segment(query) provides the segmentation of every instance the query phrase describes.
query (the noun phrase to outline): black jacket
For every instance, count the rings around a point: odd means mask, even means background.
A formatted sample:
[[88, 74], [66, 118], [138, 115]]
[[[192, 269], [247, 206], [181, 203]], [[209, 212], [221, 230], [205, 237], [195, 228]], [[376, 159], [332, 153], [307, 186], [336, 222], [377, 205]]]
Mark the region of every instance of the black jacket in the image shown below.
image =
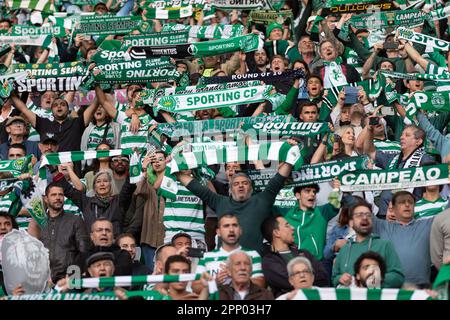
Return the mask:
[[91, 197], [86, 196], [86, 194], [77, 190], [70, 185], [65, 178], [59, 180], [59, 182], [63, 188], [65, 196], [71, 200], [81, 209], [85, 223], [89, 231], [94, 222], [99, 218], [105, 218], [112, 222], [113, 226], [113, 232], [115, 237], [122, 233], [122, 225], [125, 214], [131, 202], [132, 196], [136, 186], [129, 183], [129, 178], [127, 178], [119, 195], [110, 197], [108, 202], [104, 201], [97, 196]]
[[49, 218], [47, 224], [42, 228], [40, 240], [49, 251], [49, 255], [52, 281], [55, 283], [66, 275], [67, 267], [71, 265], [78, 265], [82, 269], [85, 259], [90, 247], [89, 237], [85, 226], [80, 216], [69, 214], [63, 213], [54, 218]]
[[[291, 285], [288, 280], [287, 263], [281, 255], [277, 252], [272, 251], [270, 246], [266, 245], [262, 259], [262, 268], [265, 279], [268, 285], [270, 286], [275, 297], [277, 297], [294, 289]], [[294, 256], [302, 256], [307, 258], [311, 262], [314, 272], [314, 286], [323, 287], [329, 287], [329, 277], [321, 262], [314, 257], [309, 251], [303, 249], [299, 250], [295, 247], [290, 248]]]

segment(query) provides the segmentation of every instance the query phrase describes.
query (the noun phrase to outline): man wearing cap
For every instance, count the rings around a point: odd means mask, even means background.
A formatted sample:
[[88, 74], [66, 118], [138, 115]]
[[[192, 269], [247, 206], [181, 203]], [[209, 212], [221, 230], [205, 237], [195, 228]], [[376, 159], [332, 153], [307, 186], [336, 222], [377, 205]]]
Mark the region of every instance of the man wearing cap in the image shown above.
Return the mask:
[[[104, 252], [100, 251], [90, 255], [86, 260], [87, 271], [90, 277], [94, 278], [98, 278], [105, 277], [105, 278], [113, 276], [115, 271], [114, 260], [115, 262], [114, 255], [110, 252]], [[111, 287], [107, 287], [105, 288], [91, 288], [87, 289], [84, 293], [88, 293], [105, 292], [112, 291], [115, 289]]]
[[279, 54], [286, 57], [287, 52], [294, 46], [293, 42], [283, 39], [284, 34], [284, 30], [283, 25], [277, 22], [271, 22], [267, 28], [266, 33], [266, 40], [264, 44], [264, 47], [270, 59], [275, 55]]
[[294, 192], [295, 196], [298, 200], [298, 204], [288, 212], [285, 218], [294, 229], [294, 235], [295, 243], [299, 249], [303, 249], [308, 251], [313, 254], [316, 259], [323, 260], [323, 252], [325, 245], [326, 235], [328, 222], [339, 213], [339, 208], [330, 203], [320, 206], [316, 206], [316, 197], [320, 189], [318, 184], [295, 187]]
[[9, 118], [6, 122], [6, 131], [8, 134], [8, 141], [0, 145], [0, 155], [1, 159], [6, 160], [8, 154], [8, 150], [11, 145], [19, 143], [24, 145], [26, 148], [26, 154], [33, 154], [39, 160], [41, 153], [38, 147], [36, 142], [28, 141], [24, 138], [27, 136], [27, 125], [24, 119], [20, 116], [14, 116]]
[[[54, 153], [58, 151], [58, 141], [55, 135], [50, 133], [47, 133], [40, 136], [40, 142], [38, 145], [39, 149], [41, 153], [41, 156], [44, 156], [50, 153]], [[42, 159], [39, 159], [33, 168], [33, 174], [37, 174], [40, 166], [41, 160]], [[47, 177], [51, 177], [51, 173], [49, 167], [46, 168], [47, 172]]]

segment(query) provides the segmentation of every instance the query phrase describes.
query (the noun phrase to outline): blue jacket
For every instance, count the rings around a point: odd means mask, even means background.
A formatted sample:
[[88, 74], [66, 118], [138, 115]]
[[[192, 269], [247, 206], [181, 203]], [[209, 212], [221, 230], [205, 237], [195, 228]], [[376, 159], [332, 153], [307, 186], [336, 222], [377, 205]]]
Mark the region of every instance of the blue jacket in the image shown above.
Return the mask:
[[440, 153], [442, 160], [450, 153], [450, 134], [445, 136], [438, 130], [432, 125], [425, 115], [419, 112], [417, 115], [417, 118], [419, 122], [419, 126], [425, 131], [428, 139], [430, 139], [434, 146]]

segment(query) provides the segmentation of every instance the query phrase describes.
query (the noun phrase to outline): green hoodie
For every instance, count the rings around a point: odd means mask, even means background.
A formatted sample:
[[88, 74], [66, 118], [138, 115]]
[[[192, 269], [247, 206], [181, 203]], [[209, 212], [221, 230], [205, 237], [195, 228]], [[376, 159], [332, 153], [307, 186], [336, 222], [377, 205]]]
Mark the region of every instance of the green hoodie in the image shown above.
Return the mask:
[[332, 282], [334, 286], [338, 286], [340, 277], [345, 273], [348, 273], [354, 276], [354, 264], [360, 255], [368, 251], [373, 251], [378, 253], [384, 258], [386, 265], [386, 272], [382, 286], [384, 288], [400, 288], [405, 280], [400, 260], [391, 241], [380, 239], [378, 235], [373, 234], [362, 241], [358, 243], [351, 239], [340, 250], [335, 261], [333, 268]]
[[338, 214], [339, 210], [330, 204], [325, 204], [327, 205], [317, 207], [312, 210], [302, 211], [297, 203], [296, 207], [292, 209], [286, 214], [285, 219], [291, 224], [294, 229], [294, 236], [295, 242], [299, 249], [305, 249], [315, 256], [319, 260], [323, 260], [323, 250], [325, 246], [326, 234], [328, 222], [335, 216]]

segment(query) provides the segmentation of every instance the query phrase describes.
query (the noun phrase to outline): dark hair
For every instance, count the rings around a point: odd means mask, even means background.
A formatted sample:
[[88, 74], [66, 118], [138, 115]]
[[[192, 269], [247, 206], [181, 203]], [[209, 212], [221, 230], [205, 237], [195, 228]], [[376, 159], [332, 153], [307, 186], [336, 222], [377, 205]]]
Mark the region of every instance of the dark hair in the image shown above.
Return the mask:
[[15, 148], [20, 149], [24, 151], [24, 152], [26, 156], [27, 152], [25, 145], [22, 143], [14, 143], [10, 145], [8, 150], [12, 148]]
[[308, 78], [310, 74], [310, 70], [308, 64], [304, 61], [300, 59], [295, 60], [292, 64], [292, 69], [296, 63], [298, 63], [302, 64], [305, 68], [306, 72], [305, 74], [305, 78]]
[[306, 84], [310, 79], [315, 78], [319, 80], [322, 86], [323, 86], [323, 79], [319, 76], [315, 74], [309, 74], [311, 75], [307, 76], [306, 80]]
[[382, 59], [378, 65], [378, 69], [382, 68], [381, 67], [381, 64], [385, 62], [387, 62], [391, 64], [393, 68], [393, 71], [396, 71], [396, 67], [395, 64], [390, 60], [385, 58], [383, 59]]
[[277, 58], [281, 59], [284, 63], [286, 62], [286, 58], [283, 56], [279, 54], [275, 54], [277, 55], [272, 56], [270, 60], [270, 64], [272, 64], [273, 60]]
[[167, 258], [164, 268], [164, 273], [167, 274], [168, 274], [171, 264], [174, 263], [178, 262], [185, 263], [189, 266], [189, 270], [191, 267], [191, 262], [185, 257], [181, 255], [174, 255]]
[[294, 189], [294, 194], [299, 193], [304, 189], [309, 188], [314, 188], [318, 194], [319, 190], [320, 192], [320, 186], [317, 184], [308, 184], [310, 185], [296, 186]]
[[45, 189], [45, 196], [48, 196], [48, 192], [49, 193], [51, 188], [57, 187], [63, 189], [63, 187], [57, 182], [51, 182], [50, 185], [49, 183]]
[[219, 217], [217, 223], [217, 228], [219, 228], [222, 220], [225, 218], [236, 218], [239, 224], [239, 219], [237, 215], [232, 213], [227, 213], [229, 214], [225, 214]]
[[396, 203], [399, 197], [404, 196], [410, 196], [414, 201], [415, 204], [416, 200], [415, 196], [411, 193], [407, 191], [401, 190], [403, 191], [399, 191], [394, 194], [391, 201], [392, 201], [393, 206], [397, 204]]
[[355, 33], [355, 35], [357, 35], [361, 33], [367, 33], [370, 31], [367, 29], [358, 29]]
[[4, 19], [0, 19], [0, 23], [7, 22], [9, 25], [10, 28], [12, 24], [11, 20], [10, 20], [6, 18], [2, 18]]
[[372, 213], [372, 205], [367, 202], [368, 201], [362, 200], [358, 200], [357, 202], [350, 207], [349, 214], [349, 218], [352, 219], [353, 219], [353, 214], [356, 208], [362, 206], [368, 208]]
[[10, 220], [12, 225], [13, 229], [17, 229], [18, 231], [19, 227], [18, 224], [15, 218], [15, 217], [8, 213], [3, 211], [0, 211], [0, 217], [5, 217], [5, 218]]
[[95, 223], [103, 221], [107, 221], [111, 223], [112, 227], [113, 235], [114, 233], [114, 226], [111, 220], [110, 220], [106, 218], [102, 217], [103, 218], [99, 218], [95, 219], [91, 226], [91, 231], [92, 233], [92, 229]]
[[424, 143], [426, 139], [426, 134], [424, 130], [416, 125], [412, 124], [408, 125], [406, 125], [403, 130], [404, 131], [409, 128], [413, 128], [414, 130], [414, 135], [415, 139], [422, 139], [422, 144], [419, 146], [423, 146]]
[[279, 223], [277, 219], [284, 216], [278, 214], [277, 215], [271, 216], [265, 219], [261, 225], [261, 232], [263, 236], [269, 243], [273, 243], [273, 231], [279, 228]]
[[359, 273], [361, 266], [362, 263], [364, 259], [369, 259], [377, 261], [379, 265], [381, 273], [381, 278], [383, 281], [386, 271], [386, 264], [384, 259], [379, 253], [372, 251], [367, 251], [359, 256], [355, 262], [354, 265], [354, 273], [355, 275]]
[[119, 235], [116, 239], [116, 244], [119, 245], [120, 240], [127, 237], [131, 238], [136, 244], [136, 238], [130, 233], [123, 233]]
[[317, 104], [311, 101], [305, 101], [299, 104], [299, 114], [301, 114], [303, 110], [304, 107], [310, 107], [312, 106], [316, 108], [318, 114], [320, 110]]

